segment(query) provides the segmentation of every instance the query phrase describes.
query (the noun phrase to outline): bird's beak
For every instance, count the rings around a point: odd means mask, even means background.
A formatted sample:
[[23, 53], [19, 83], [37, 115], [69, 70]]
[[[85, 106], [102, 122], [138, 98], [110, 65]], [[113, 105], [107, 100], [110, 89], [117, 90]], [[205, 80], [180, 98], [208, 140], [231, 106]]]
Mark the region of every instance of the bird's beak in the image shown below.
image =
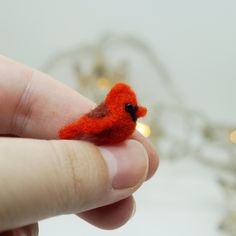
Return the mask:
[[140, 106], [138, 106], [138, 109], [136, 114], [137, 118], [145, 116], [147, 112], [147, 108]]

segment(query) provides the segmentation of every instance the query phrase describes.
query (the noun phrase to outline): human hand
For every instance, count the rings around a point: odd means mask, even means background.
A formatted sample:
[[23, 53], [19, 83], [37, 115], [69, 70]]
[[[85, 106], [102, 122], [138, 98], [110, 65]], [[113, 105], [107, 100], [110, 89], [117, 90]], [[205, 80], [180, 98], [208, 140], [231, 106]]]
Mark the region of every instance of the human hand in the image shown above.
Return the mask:
[[117, 145], [97, 147], [93, 144], [78, 140], [58, 140], [58, 130], [66, 124], [76, 119], [93, 108], [95, 104], [68, 87], [42, 73], [12, 61], [4, 57], [0, 57], [0, 167], [0, 231], [0, 235], [10, 235], [10, 231], [14, 235], [37, 235], [38, 229], [37, 221], [60, 214], [75, 214], [92, 224], [101, 228], [110, 229], [121, 226], [131, 217], [134, 207], [134, 200], [131, 194], [138, 189], [146, 179], [150, 178], [156, 170], [158, 165], [158, 157], [148, 140], [136, 131], [131, 139]]

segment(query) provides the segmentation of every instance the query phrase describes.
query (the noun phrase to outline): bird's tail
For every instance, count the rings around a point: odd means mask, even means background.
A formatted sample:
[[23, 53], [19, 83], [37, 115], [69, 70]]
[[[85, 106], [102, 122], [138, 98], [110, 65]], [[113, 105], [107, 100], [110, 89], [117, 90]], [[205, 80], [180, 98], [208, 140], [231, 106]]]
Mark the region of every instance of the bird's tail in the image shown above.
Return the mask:
[[62, 139], [80, 139], [80, 138], [82, 134], [80, 130], [79, 131], [78, 127], [73, 127], [70, 125], [68, 126], [67, 126], [63, 128], [60, 130], [59, 131], [59, 138]]

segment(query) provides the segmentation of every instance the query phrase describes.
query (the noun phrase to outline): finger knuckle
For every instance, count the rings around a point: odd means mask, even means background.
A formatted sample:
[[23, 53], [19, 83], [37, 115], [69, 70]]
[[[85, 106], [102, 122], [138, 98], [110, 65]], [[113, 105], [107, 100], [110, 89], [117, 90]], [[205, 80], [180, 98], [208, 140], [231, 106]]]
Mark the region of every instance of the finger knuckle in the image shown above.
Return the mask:
[[20, 136], [24, 131], [27, 126], [29, 120], [30, 120], [32, 112], [32, 89], [34, 74], [33, 70], [26, 69], [21, 73], [25, 73], [22, 77], [26, 78], [23, 81], [22, 89], [19, 98], [17, 100], [11, 121], [11, 130], [13, 130]]

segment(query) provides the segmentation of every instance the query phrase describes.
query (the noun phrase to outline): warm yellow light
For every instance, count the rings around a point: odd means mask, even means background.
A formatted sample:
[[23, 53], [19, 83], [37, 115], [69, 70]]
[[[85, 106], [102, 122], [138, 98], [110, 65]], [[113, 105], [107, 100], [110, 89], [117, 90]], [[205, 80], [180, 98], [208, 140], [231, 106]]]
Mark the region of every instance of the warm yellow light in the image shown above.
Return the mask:
[[230, 135], [230, 141], [235, 144], [236, 144], [236, 130], [235, 130], [231, 132]]
[[97, 81], [97, 86], [102, 89], [111, 87], [111, 81], [106, 78], [99, 78]]
[[142, 134], [146, 137], [149, 137], [151, 133], [151, 130], [149, 126], [143, 123], [141, 123], [137, 122], [137, 124], [136, 129]]

